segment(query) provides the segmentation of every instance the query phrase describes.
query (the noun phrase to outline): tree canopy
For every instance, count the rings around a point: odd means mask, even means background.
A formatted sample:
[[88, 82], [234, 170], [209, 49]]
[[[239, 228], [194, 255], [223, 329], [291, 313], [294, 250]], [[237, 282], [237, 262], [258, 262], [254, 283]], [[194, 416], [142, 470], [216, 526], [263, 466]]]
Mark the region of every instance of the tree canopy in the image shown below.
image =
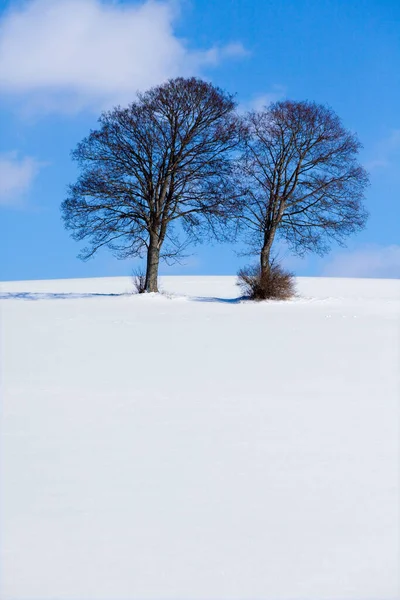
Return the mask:
[[[173, 261], [178, 258], [188, 241], [200, 241], [206, 235], [218, 235], [218, 222], [226, 218], [228, 206], [234, 194], [231, 183], [232, 165], [232, 152], [239, 142], [240, 122], [234, 113], [235, 103], [232, 96], [210, 84], [195, 78], [177, 78], [138, 95], [137, 100], [126, 108], [118, 107], [100, 116], [98, 129], [91, 132], [77, 147], [72, 155], [81, 170], [77, 182], [70, 186], [68, 198], [62, 203], [62, 213], [65, 224], [76, 240], [89, 240], [80, 256], [85, 259], [90, 258], [101, 247], [106, 246], [119, 258], [147, 255], [145, 290], [157, 292], [157, 277], [160, 258]], [[176, 222], [181, 226], [177, 232]]]
[[368, 217], [362, 203], [369, 180], [366, 171], [358, 161], [358, 155], [361, 145], [356, 136], [344, 128], [339, 118], [330, 108], [309, 101], [297, 102], [288, 100], [274, 103], [262, 111], [249, 113], [244, 119], [247, 129], [245, 148], [238, 166], [239, 182], [242, 192], [241, 208], [239, 217], [251, 249], [260, 255], [261, 269], [267, 268], [270, 262], [271, 248], [276, 235], [280, 235], [287, 243], [290, 249], [300, 255], [310, 251], [322, 254], [328, 250], [333, 239], [341, 244], [346, 236], [363, 228]]

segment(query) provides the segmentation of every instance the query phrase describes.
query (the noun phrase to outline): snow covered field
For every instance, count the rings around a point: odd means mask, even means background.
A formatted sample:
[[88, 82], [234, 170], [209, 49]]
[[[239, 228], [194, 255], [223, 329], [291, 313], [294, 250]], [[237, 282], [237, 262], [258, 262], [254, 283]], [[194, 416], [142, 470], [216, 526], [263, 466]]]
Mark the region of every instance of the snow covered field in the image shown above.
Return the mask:
[[247, 600], [390, 600], [399, 599], [399, 510], [400, 280], [299, 279], [299, 297], [289, 303], [241, 303], [234, 300], [238, 293], [232, 277], [163, 277], [161, 286], [175, 296], [129, 296], [130, 278], [1, 283], [1, 393], [0, 596], [2, 600], [242, 599]]

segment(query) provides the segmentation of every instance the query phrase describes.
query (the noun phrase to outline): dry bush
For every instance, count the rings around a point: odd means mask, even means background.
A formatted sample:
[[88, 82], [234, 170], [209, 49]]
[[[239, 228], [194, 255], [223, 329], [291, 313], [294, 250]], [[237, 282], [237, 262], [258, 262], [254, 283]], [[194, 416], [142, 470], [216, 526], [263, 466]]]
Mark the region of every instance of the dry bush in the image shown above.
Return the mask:
[[238, 272], [238, 279], [237, 283], [245, 296], [252, 300], [264, 300], [268, 299], [281, 300], [287, 300], [295, 295], [295, 283], [293, 274], [285, 270], [282, 266], [277, 263], [272, 263], [262, 275], [260, 266], [251, 266], [245, 267]]
[[141, 294], [146, 292], [145, 284], [146, 280], [146, 275], [144, 271], [143, 270], [139, 268], [140, 269], [135, 269], [132, 273], [132, 281], [134, 289], [134, 293]]

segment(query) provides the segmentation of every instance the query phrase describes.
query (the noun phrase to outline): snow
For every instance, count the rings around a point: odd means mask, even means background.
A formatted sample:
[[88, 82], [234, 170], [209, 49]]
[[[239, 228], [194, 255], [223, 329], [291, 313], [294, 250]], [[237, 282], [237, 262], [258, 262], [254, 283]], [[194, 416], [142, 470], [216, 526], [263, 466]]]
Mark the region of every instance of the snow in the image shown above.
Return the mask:
[[290, 302], [242, 303], [232, 277], [164, 277], [161, 285], [170, 295], [130, 295], [130, 278], [1, 283], [1, 485], [0, 500], [1, 600], [255, 599], [274, 600], [393, 600], [399, 598], [399, 512], [400, 280], [298, 279], [299, 296]]

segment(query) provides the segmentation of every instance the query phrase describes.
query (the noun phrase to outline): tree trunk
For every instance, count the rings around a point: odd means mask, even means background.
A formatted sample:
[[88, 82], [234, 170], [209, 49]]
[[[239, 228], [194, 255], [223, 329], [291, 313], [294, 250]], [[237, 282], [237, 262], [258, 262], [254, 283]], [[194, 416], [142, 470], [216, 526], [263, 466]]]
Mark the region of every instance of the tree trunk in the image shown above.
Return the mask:
[[146, 275], [145, 286], [146, 292], [158, 292], [158, 274], [160, 254], [159, 239], [157, 235], [151, 233], [147, 255]]
[[270, 254], [272, 245], [275, 235], [276, 230], [272, 230], [265, 232], [264, 239], [264, 243], [261, 251], [260, 257], [261, 277], [265, 276], [270, 265]]

